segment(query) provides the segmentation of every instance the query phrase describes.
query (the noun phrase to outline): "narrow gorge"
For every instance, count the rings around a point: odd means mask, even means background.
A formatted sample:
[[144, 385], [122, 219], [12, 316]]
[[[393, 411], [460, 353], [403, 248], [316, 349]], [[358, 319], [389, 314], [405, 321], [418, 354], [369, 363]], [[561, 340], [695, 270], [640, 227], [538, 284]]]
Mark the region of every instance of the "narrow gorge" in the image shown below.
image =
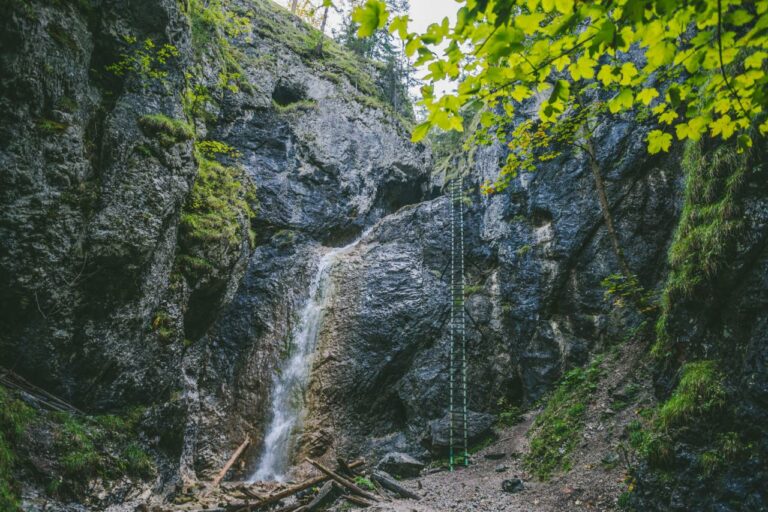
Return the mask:
[[[749, 150], [711, 140], [675, 142], [664, 151], [648, 152], [655, 127], [647, 117], [621, 113], [597, 118], [584, 144], [553, 139], [552, 156], [509, 174], [506, 186], [489, 192], [516, 151], [510, 142], [477, 142], [482, 109], [470, 104], [464, 130], [411, 142], [424, 115], [406, 101], [411, 83], [392, 88], [383, 62], [362, 57], [271, 0], [4, 0], [0, 32], [0, 504], [1, 511], [352, 510], [361, 504], [340, 499], [309, 508], [323, 483], [267, 505], [264, 498], [320, 475], [307, 459], [332, 467], [380, 499], [369, 510], [412, 511], [698, 510], [768, 511], [768, 188], [765, 138], [756, 133]], [[448, 410], [451, 331], [451, 179], [461, 181], [467, 366], [469, 468], [446, 470], [454, 425]], [[534, 121], [552, 93], [530, 95], [515, 112], [496, 109], [510, 138]], [[405, 499], [377, 480], [383, 471], [422, 499]], [[586, 90], [589, 104], [608, 104], [607, 92]], [[356, 474], [345, 465], [362, 457], [366, 462]], [[336, 483], [333, 492], [347, 497], [350, 488]], [[644, 59], [627, 50], [624, 64]]]

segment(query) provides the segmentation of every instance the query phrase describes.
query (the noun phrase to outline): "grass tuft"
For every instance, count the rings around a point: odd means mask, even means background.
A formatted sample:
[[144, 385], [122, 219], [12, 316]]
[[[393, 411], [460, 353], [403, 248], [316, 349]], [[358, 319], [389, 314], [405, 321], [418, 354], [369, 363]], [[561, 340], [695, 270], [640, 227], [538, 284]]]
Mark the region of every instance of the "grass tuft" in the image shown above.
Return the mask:
[[546, 480], [559, 471], [568, 471], [571, 467], [571, 454], [578, 443], [584, 424], [588, 399], [595, 392], [602, 373], [600, 367], [603, 358], [598, 358], [586, 368], [574, 368], [564, 375], [559, 385], [549, 397], [545, 409], [536, 419], [532, 429], [533, 435], [531, 439], [530, 450], [524, 459], [525, 467], [541, 480]]
[[195, 135], [194, 131], [190, 124], [184, 121], [172, 118], [162, 114], [148, 114], [139, 118], [139, 123], [142, 129], [145, 133], [159, 137], [161, 142], [166, 146], [193, 139]]
[[668, 401], [663, 404], [659, 411], [659, 417], [662, 427], [666, 429], [688, 423], [716, 411], [720, 410], [725, 404], [726, 393], [723, 387], [723, 376], [718, 369], [714, 361], [706, 360], [684, 364], [682, 371], [682, 377], [676, 389]]

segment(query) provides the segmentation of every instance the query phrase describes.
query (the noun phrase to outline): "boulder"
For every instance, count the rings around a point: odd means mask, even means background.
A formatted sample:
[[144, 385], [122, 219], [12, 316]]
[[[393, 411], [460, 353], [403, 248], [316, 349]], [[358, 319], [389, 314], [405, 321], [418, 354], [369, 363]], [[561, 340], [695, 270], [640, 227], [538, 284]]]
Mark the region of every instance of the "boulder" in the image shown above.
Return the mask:
[[391, 452], [384, 455], [378, 463], [377, 468], [397, 477], [407, 478], [419, 476], [420, 472], [424, 468], [424, 464], [407, 454], [400, 452]]
[[[492, 434], [491, 429], [495, 421], [495, 417], [490, 414], [468, 411], [468, 440], [470, 445], [476, 443]], [[426, 441], [433, 453], [442, 452], [449, 447], [449, 413], [443, 417], [429, 422], [429, 430]]]

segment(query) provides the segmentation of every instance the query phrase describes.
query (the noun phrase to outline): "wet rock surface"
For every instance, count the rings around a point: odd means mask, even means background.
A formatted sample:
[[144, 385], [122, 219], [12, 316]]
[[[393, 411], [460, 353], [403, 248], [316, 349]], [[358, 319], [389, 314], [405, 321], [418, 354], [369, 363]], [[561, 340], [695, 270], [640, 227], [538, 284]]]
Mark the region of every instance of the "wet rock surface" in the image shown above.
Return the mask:
[[[478, 183], [495, 177], [503, 151], [494, 147], [480, 149], [463, 187], [471, 205], [465, 211], [469, 410], [487, 413], [498, 412], [500, 399], [509, 404], [531, 404], [540, 398], [566, 369], [586, 363], [593, 353], [626, 336], [626, 319], [615, 316], [600, 281], [619, 270], [604, 224], [585, 156], [565, 147], [559, 158], [542, 166], [535, 174], [521, 174], [504, 193], [487, 198], [477, 194]], [[421, 441], [430, 436], [430, 423], [446, 415], [448, 391], [449, 294], [447, 270], [450, 264], [449, 204], [445, 196], [407, 207], [381, 220], [334, 272], [335, 295], [329, 306], [314, 364], [318, 376], [310, 383], [308, 428], [335, 425], [340, 453], [347, 455], [368, 452], [406, 451], [415, 455], [425, 453]], [[661, 281], [680, 192], [680, 173], [675, 154], [663, 159], [650, 157], [645, 150], [643, 128], [624, 121], [605, 125], [598, 131], [596, 144], [618, 233], [631, 267], [643, 285], [653, 289]]]
[[396, 452], [389, 452], [377, 463], [377, 468], [382, 470], [396, 477], [404, 477], [408, 478], [418, 476], [425, 465], [406, 453]]

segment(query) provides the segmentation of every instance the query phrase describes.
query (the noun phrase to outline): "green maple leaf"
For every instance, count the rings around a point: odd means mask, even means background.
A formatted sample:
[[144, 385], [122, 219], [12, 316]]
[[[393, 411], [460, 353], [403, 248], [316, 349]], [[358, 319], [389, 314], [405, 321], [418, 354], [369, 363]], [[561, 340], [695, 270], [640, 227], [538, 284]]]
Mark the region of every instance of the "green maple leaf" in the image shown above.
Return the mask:
[[648, 150], [650, 154], [656, 154], [661, 151], [668, 152], [670, 148], [672, 140], [672, 135], [661, 131], [662, 130], [654, 130], [649, 133], [647, 138], [648, 144]]
[[385, 26], [389, 16], [385, 2], [378, 0], [367, 0], [363, 6], [355, 8], [352, 14], [352, 20], [359, 24], [357, 35], [362, 38], [371, 36], [377, 30]]

